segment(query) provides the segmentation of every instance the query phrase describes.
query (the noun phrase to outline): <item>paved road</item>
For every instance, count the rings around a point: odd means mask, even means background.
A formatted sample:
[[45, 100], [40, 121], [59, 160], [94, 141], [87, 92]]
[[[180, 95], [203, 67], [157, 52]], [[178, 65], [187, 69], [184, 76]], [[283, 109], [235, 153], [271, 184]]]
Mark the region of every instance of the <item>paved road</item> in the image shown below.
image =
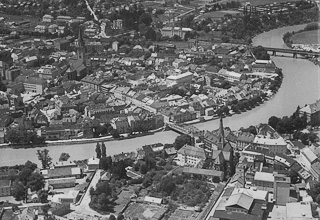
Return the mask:
[[89, 207], [89, 204], [91, 200], [90, 193], [90, 189], [91, 187], [95, 188], [100, 178], [100, 173], [103, 171], [101, 170], [97, 170], [89, 186], [88, 187], [86, 192], [80, 204], [81, 205], [79, 205], [75, 207], [75, 211], [78, 213], [84, 213], [88, 215], [94, 215], [101, 216], [101, 214], [100, 214]]
[[220, 195], [220, 196], [211, 210], [208, 215], [206, 219], [207, 220], [209, 220], [211, 216], [213, 216], [215, 211], [221, 200], [222, 196], [225, 192], [225, 189], [228, 188], [228, 184], [227, 183], [223, 191]]

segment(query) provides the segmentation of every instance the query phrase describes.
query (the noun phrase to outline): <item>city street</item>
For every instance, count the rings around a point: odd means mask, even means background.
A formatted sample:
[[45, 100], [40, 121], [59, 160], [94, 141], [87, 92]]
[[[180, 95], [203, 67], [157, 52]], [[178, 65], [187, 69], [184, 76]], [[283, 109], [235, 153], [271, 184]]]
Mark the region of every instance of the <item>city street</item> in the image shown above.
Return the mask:
[[99, 181], [102, 170], [97, 170], [89, 186], [88, 187], [86, 192], [81, 202], [78, 206], [75, 206], [75, 212], [80, 213], [85, 213], [90, 215], [94, 215], [101, 216], [101, 214], [100, 214], [89, 207], [89, 204], [91, 200], [90, 193], [90, 188], [92, 187], [96, 188], [95, 187], [98, 182]]

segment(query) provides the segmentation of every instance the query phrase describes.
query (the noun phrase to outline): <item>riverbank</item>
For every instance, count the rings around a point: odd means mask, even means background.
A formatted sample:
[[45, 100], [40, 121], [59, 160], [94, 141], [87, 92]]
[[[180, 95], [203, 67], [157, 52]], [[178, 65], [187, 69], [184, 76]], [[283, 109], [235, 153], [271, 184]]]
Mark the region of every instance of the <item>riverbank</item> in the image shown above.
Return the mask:
[[116, 141], [124, 140], [129, 139], [146, 136], [155, 134], [156, 132], [160, 132], [164, 130], [165, 126], [162, 127], [148, 132], [133, 134], [122, 134], [121, 137], [117, 138], [113, 138], [112, 136], [107, 136], [95, 138], [74, 139], [68, 140], [64, 140], [48, 141], [47, 140], [45, 144], [29, 145], [15, 145], [4, 143], [6, 144], [0, 144], [0, 148], [5, 148], [22, 149], [37, 148], [54, 146], [65, 145], [84, 144], [101, 142]]
[[[273, 116], [281, 117], [292, 114], [296, 109], [298, 105], [303, 106], [306, 104], [313, 103], [320, 98], [320, 67], [315, 65], [304, 59], [294, 59], [287, 57], [276, 56], [278, 57], [271, 57], [277, 67], [281, 68], [284, 76], [282, 84], [276, 95], [275, 95], [267, 101], [252, 110], [224, 118], [224, 126], [234, 130], [238, 130], [242, 127], [247, 127], [261, 123], [267, 123], [269, 118]], [[115, 155], [124, 152], [130, 152], [149, 144], [159, 143], [168, 144], [173, 143], [178, 134], [172, 131], [164, 131], [162, 132], [157, 132], [151, 135], [118, 141], [119, 140], [112, 140], [106, 143], [107, 155]], [[69, 160], [80, 160], [87, 159], [95, 155], [96, 143], [88, 143], [84, 144], [72, 144], [51, 146], [47, 147], [53, 162], [58, 161], [61, 153], [67, 153], [71, 156]], [[7, 148], [0, 148], [0, 166], [13, 166], [17, 164], [23, 164], [28, 160], [41, 165], [36, 155], [37, 150], [42, 148], [19, 149]], [[305, 25], [296, 25], [294, 26], [284, 27], [260, 34], [253, 39], [253, 46], [259, 46], [281, 48], [287, 48], [282, 39], [283, 34], [289, 31], [297, 31], [304, 28]], [[193, 125], [200, 130], [214, 130], [219, 128], [219, 120], [213, 120]]]
[[[288, 32], [284, 33], [283, 37], [282, 38], [287, 47], [288, 47], [295, 50], [303, 51], [307, 51], [320, 52], [319, 45], [320, 47], [320, 42], [319, 38], [320, 32], [320, 25], [317, 23], [308, 23], [304, 28], [297, 31]], [[319, 58], [315, 57], [311, 57], [305, 56], [305, 58], [312, 62], [316, 65], [320, 65], [320, 61]]]

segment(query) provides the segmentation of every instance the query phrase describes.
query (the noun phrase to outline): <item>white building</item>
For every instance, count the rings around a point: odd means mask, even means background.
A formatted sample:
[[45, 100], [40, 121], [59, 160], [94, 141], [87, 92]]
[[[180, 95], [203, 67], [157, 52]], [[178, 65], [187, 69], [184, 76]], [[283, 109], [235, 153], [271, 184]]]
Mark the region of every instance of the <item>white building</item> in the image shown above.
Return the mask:
[[171, 84], [171, 83], [175, 84], [176, 82], [176, 84], [187, 83], [191, 83], [193, 77], [193, 73], [192, 73], [188, 71], [189, 72], [187, 72], [180, 74], [175, 75], [171, 75], [167, 77], [167, 81]]
[[193, 30], [190, 28], [172, 27], [164, 27], [161, 29], [161, 33], [163, 36], [174, 37], [172, 36], [176, 35], [183, 39], [184, 37], [187, 32], [191, 32]]
[[253, 143], [254, 145], [255, 146], [270, 150], [271, 152], [275, 153], [279, 153], [286, 154], [287, 148], [287, 144], [285, 140], [281, 137], [275, 139], [269, 138], [265, 136], [259, 135], [257, 135], [254, 139]]
[[301, 150], [301, 161], [305, 166], [309, 172], [311, 169], [312, 164], [316, 163], [318, 160], [317, 161], [317, 156], [312, 152], [310, 148], [306, 147]]
[[186, 166], [197, 167], [201, 167], [206, 158], [205, 152], [203, 148], [188, 145], [184, 145], [177, 153], [177, 157], [175, 159], [176, 163], [180, 166]]
[[231, 82], [240, 81], [243, 74], [231, 71], [225, 70], [226, 69], [222, 69], [217, 73], [221, 76], [224, 77], [227, 81]]
[[52, 15], [50, 15], [46, 14], [45, 16], [44, 14], [42, 21], [45, 22], [51, 23], [53, 20], [54, 19]]

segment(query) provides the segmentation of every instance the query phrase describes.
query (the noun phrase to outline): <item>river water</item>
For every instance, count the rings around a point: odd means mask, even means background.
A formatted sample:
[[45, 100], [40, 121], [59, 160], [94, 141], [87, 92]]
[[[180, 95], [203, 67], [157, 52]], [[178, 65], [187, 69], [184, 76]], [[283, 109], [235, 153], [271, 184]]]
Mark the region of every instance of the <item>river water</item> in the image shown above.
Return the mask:
[[[320, 96], [320, 68], [307, 60], [301, 59], [296, 59], [278, 56], [272, 58], [276, 65], [283, 70], [284, 78], [282, 85], [277, 94], [267, 102], [254, 109], [244, 113], [230, 117], [224, 118], [224, 125], [229, 127], [234, 130], [252, 125], [256, 125], [260, 123], [267, 123], [269, 117], [274, 116], [280, 117], [286, 115], [291, 115], [296, 109], [298, 105], [302, 106], [306, 104], [315, 102]], [[144, 145], [161, 142], [162, 143], [172, 143], [178, 135], [171, 131], [157, 132], [156, 134], [127, 140], [105, 142], [107, 149], [107, 154], [112, 155], [123, 152], [133, 151]], [[70, 153], [71, 160], [85, 159], [95, 155], [95, 150], [96, 142], [91, 144], [61, 145], [48, 147], [49, 153], [55, 163], [62, 152]], [[1, 148], [0, 151], [0, 166], [21, 164], [29, 160], [40, 165], [35, 152], [40, 148], [24, 149]], [[296, 25], [298, 26], [287, 27], [276, 29], [256, 36], [253, 40], [253, 45], [260, 45], [268, 47], [287, 48], [282, 39], [282, 35], [288, 31], [296, 31], [301, 29], [306, 25]], [[210, 121], [194, 125], [198, 128], [204, 130], [210, 130], [217, 129], [219, 125], [219, 120]]]

